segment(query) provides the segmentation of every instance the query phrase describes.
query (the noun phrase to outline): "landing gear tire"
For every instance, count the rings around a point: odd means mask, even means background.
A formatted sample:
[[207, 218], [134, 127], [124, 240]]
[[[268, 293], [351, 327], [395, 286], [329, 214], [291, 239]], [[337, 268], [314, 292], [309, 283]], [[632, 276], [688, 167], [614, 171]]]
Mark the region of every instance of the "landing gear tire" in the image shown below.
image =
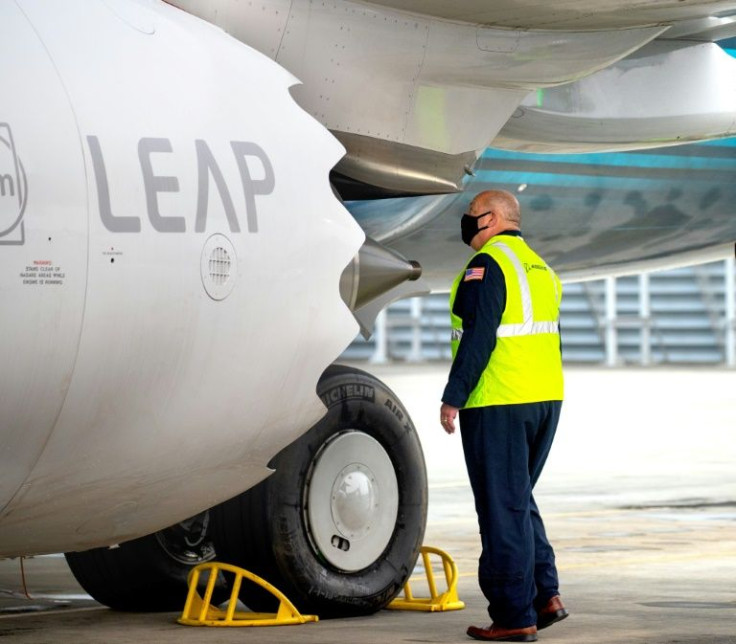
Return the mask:
[[[258, 486], [212, 509], [212, 535], [220, 560], [253, 571], [281, 590], [301, 611], [327, 617], [368, 614], [384, 607], [402, 588], [414, 566], [422, 543], [426, 521], [427, 492], [425, 464], [418, 436], [407, 413], [395, 395], [381, 381], [357, 369], [334, 365], [326, 371], [317, 388], [328, 409], [326, 416], [306, 434], [275, 457], [269, 465], [277, 471]], [[272, 596], [253, 584], [243, 584], [240, 597], [253, 611], [274, 611], [277, 606]]]
[[[98, 548], [80, 552], [65, 553], [65, 557], [72, 572], [79, 583], [94, 599], [114, 609], [124, 611], [170, 611], [182, 609], [187, 595], [187, 576], [193, 566], [214, 559], [215, 551], [209, 536], [209, 512], [204, 512], [186, 521], [151, 535], [124, 543], [114, 548]], [[216, 594], [225, 598], [225, 585], [223, 580], [218, 580]]]

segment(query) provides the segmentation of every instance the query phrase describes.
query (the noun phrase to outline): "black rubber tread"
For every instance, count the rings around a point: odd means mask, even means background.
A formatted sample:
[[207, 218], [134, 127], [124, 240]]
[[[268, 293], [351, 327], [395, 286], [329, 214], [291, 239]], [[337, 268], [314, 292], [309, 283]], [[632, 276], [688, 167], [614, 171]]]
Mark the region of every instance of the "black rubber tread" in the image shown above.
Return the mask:
[[[162, 546], [154, 533], [122, 544], [115, 548], [98, 548], [80, 552], [65, 552], [66, 560], [74, 576], [87, 593], [97, 601], [116, 610], [140, 612], [153, 612], [183, 610], [188, 590], [187, 576], [195, 563], [188, 564], [173, 558]], [[219, 578], [215, 587], [214, 602], [218, 603], [228, 597], [225, 579]], [[199, 587], [203, 591], [209, 576], [204, 573], [201, 577]]]
[[171, 559], [161, 547], [154, 534], [122, 544], [115, 549], [99, 548], [81, 552], [71, 552], [65, 554], [69, 567], [79, 583], [94, 599], [114, 609], [125, 611], [169, 611], [182, 609], [187, 595], [187, 575], [191, 567]]
[[[328, 413], [316, 426], [274, 458], [270, 464], [277, 471], [256, 487], [212, 509], [211, 535], [220, 560], [243, 567], [261, 576], [282, 591], [301, 611], [325, 617], [367, 614], [383, 608], [402, 588], [414, 566], [422, 543], [426, 521], [427, 493], [425, 464], [417, 434], [406, 411], [391, 390], [371, 375], [351, 367], [336, 365], [326, 371], [318, 386], [319, 396], [328, 396]], [[393, 462], [399, 485], [399, 508], [396, 527], [388, 547], [375, 563], [364, 570], [353, 573], [338, 571], [316, 553], [310, 544], [305, 526], [303, 493], [306, 476], [316, 453], [329, 438], [344, 429], [357, 429], [370, 435], [382, 444]], [[245, 583], [240, 598], [254, 611], [272, 611], [277, 606], [272, 596], [253, 584]], [[349, 386], [364, 387], [363, 392], [372, 392], [373, 399], [353, 395], [339, 396]]]

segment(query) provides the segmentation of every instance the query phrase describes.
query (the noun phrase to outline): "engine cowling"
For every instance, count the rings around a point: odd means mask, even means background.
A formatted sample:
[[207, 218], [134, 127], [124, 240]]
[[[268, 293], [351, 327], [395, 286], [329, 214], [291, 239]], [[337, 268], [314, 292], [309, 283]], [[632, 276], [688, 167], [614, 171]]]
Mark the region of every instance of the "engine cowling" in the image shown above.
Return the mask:
[[314, 392], [320, 375], [357, 333], [357, 323], [339, 295], [340, 274], [363, 242], [364, 234], [331, 192], [327, 176], [344, 149], [293, 101], [288, 90], [297, 81], [276, 64], [213, 27], [164, 4], [72, 1], [60, 4], [23, 0], [0, 7], [0, 40], [5, 59], [24, 62], [0, 66], [3, 95], [0, 115], [0, 286], [4, 301], [0, 326], [0, 416], [2, 466], [0, 470], [0, 556], [71, 550], [115, 543], [158, 530], [217, 503], [266, 477], [270, 458], [324, 415], [324, 408]]

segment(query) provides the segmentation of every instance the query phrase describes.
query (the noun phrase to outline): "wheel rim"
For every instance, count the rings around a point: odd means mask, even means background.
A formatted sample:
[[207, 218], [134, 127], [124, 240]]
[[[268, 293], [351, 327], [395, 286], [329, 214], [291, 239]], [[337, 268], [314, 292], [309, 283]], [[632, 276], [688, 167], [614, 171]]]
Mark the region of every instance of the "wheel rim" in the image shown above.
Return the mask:
[[391, 541], [398, 514], [398, 483], [393, 465], [387, 452], [379, 442], [363, 432], [351, 430], [337, 435], [327, 442], [316, 456], [307, 483], [307, 523], [310, 540], [317, 553], [340, 571], [353, 572], [367, 568], [378, 559]]

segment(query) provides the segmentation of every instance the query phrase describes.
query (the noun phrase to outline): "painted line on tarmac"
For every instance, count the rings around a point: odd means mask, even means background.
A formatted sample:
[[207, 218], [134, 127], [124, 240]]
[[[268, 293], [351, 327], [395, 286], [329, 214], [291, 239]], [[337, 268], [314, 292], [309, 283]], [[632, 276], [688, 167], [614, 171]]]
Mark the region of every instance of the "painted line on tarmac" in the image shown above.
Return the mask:
[[109, 610], [106, 606], [92, 606], [91, 607], [69, 608], [58, 608], [47, 610], [25, 610], [14, 613], [8, 613], [0, 614], [0, 620], [4, 620], [17, 618], [40, 617], [50, 615], [62, 615], [74, 613]]
[[[592, 568], [606, 568], [646, 564], [653, 564], [668, 563], [682, 561], [699, 561], [725, 559], [736, 557], [736, 550], [734, 551], [725, 551], [714, 553], [708, 555], [698, 554], [664, 555], [657, 557], [646, 557], [632, 558], [621, 560], [572, 564], [562, 564], [558, 565], [558, 570], [563, 571], [578, 570]], [[459, 578], [477, 576], [477, 572], [465, 572], [457, 574]]]
[[[545, 521], [549, 519], [570, 518], [574, 518], [578, 517], [583, 518], [605, 516], [631, 514], [635, 510], [611, 509], [558, 512], [545, 512], [543, 516]], [[455, 524], [460, 525], [468, 523], [477, 523], [477, 518], [474, 513], [473, 516], [459, 518], [433, 519], [428, 522], [428, 527], [443, 526], [451, 525]]]
[[667, 555], [622, 559], [614, 561], [571, 564], [564, 564], [559, 566], [559, 569], [564, 571], [590, 568], [613, 567], [627, 566], [645, 564], [655, 564], [690, 561], [700, 561], [724, 559], [736, 557], [736, 551], [721, 551], [708, 554], [693, 554]]

